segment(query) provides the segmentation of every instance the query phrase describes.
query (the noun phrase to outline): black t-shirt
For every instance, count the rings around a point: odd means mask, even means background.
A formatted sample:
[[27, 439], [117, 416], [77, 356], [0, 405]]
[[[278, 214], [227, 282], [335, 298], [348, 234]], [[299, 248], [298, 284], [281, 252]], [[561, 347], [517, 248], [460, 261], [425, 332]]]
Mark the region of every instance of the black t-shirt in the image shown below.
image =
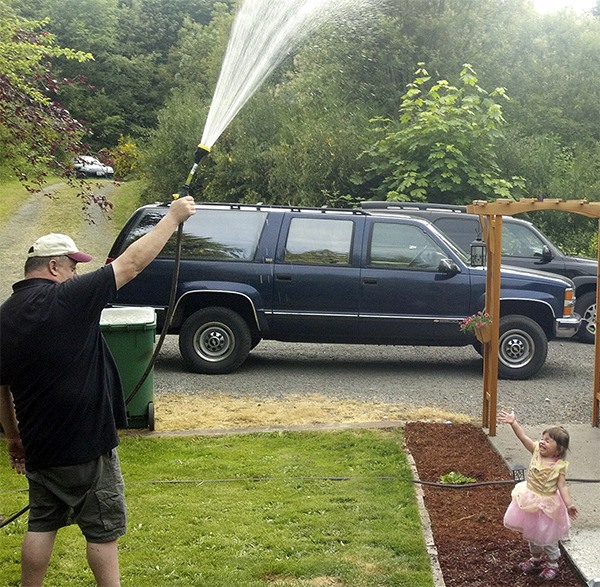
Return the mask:
[[32, 470], [54, 466], [72, 465], [90, 461], [118, 445], [117, 427], [125, 427], [127, 423], [122, 387], [116, 365], [103, 339], [99, 323], [102, 310], [117, 295], [113, 267], [107, 265], [97, 270], [59, 283], [40, 278], [26, 279], [15, 284], [13, 294], [0, 308], [0, 385], [11, 385], [21, 437], [25, 448], [27, 468]]

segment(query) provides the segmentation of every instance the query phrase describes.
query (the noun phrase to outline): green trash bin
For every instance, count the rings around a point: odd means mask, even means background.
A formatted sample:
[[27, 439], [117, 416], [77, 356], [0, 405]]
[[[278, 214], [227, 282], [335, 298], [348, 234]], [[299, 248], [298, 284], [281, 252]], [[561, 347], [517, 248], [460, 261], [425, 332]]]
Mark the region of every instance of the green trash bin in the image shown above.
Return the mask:
[[[103, 310], [100, 321], [101, 331], [115, 361], [121, 378], [125, 399], [129, 397], [130, 393], [136, 386], [146, 370], [153, 354], [156, 331], [156, 318], [154, 309], [147, 307], [116, 307]], [[152, 368], [145, 381], [127, 406], [128, 428], [147, 428], [151, 430], [155, 428], [153, 394], [154, 371]]]

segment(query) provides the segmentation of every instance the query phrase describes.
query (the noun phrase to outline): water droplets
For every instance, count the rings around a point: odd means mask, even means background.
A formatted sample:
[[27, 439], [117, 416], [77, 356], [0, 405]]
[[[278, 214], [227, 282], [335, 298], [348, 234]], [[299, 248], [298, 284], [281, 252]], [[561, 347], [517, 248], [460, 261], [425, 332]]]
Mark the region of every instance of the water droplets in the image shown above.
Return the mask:
[[241, 5], [233, 23], [226, 52], [200, 144], [210, 148], [241, 109], [278, 65], [295, 50], [308, 37], [324, 23], [346, 18], [371, 3], [371, 0], [245, 0]]

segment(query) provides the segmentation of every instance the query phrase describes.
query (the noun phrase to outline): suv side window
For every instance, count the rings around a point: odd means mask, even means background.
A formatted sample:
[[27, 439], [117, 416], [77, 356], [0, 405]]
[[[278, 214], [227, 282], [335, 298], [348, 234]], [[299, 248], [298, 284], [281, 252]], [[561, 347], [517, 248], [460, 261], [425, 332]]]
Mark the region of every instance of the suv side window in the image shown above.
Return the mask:
[[[544, 244], [532, 230], [526, 225], [504, 221], [502, 232], [502, 254], [506, 256], [519, 257], [542, 257]], [[457, 217], [446, 217], [434, 219], [434, 224], [452, 240], [464, 251], [468, 254], [471, 242], [477, 238], [482, 238], [480, 222], [477, 218]]]
[[[267, 216], [267, 212], [258, 211], [220, 210], [202, 210], [185, 221], [182, 242], [182, 259], [192, 259], [250, 261], [254, 259], [260, 238]], [[130, 235], [124, 246], [127, 246], [147, 232], [157, 223], [166, 211], [147, 213]], [[160, 258], [171, 258], [175, 256], [176, 235], [173, 235], [160, 253]]]
[[354, 223], [350, 220], [319, 219], [311, 218], [292, 218], [285, 247], [284, 262], [291, 263], [339, 265], [349, 265]]
[[123, 251], [133, 243], [150, 231], [162, 218], [166, 214], [166, 210], [152, 210], [144, 212], [138, 222], [133, 226], [131, 228], [127, 234], [121, 247], [121, 252]]
[[373, 224], [368, 263], [372, 266], [430, 271], [437, 271], [441, 259], [447, 256], [444, 252], [430, 236], [426, 234], [418, 227], [406, 224], [377, 222]]
[[522, 257], [542, 257], [544, 244], [527, 226], [515, 224], [503, 223], [503, 230], [502, 253], [507, 256]]
[[248, 261], [254, 259], [262, 231], [269, 213], [262, 211], [218, 210], [202, 210], [188, 219], [184, 225], [184, 233], [182, 249], [182, 258], [201, 258], [206, 259]]
[[482, 237], [482, 228], [478, 217], [475, 218], [462, 216], [457, 215], [452, 217], [443, 217], [434, 219], [433, 222], [435, 226], [455, 243], [460, 249], [469, 254], [472, 241]]

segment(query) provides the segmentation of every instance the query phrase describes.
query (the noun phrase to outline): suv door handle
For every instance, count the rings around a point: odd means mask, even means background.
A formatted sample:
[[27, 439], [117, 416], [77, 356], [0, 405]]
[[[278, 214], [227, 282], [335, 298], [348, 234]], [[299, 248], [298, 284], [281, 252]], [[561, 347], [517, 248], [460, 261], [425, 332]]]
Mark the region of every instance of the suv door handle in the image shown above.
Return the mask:
[[364, 278], [363, 280], [363, 284], [367, 285], [372, 284], [377, 284], [377, 279], [373, 278]]
[[275, 276], [277, 280], [286, 281], [291, 281], [292, 279], [292, 278], [291, 274], [278, 274]]

